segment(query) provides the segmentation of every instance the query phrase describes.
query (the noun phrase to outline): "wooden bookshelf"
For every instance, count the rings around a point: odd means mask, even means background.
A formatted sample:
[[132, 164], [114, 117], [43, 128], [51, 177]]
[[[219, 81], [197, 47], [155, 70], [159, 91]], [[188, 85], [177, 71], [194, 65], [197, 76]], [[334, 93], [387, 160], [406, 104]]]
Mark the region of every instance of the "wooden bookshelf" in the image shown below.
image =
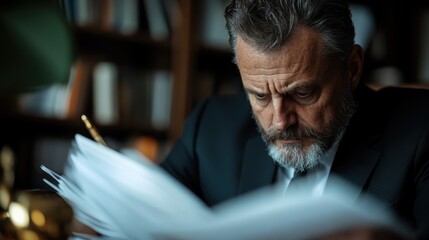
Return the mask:
[[[204, 1], [192, 0], [176, 0], [176, 8], [170, 18], [170, 35], [162, 39], [153, 38], [147, 30], [147, 25], [143, 26], [135, 32], [126, 34], [94, 24], [83, 26], [76, 24], [71, 24], [75, 48], [75, 59], [89, 59], [90, 70], [96, 62], [112, 62], [120, 68], [129, 68], [138, 71], [156, 71], [161, 70], [170, 71], [174, 79], [171, 96], [170, 125], [165, 129], [157, 129], [144, 123], [128, 122], [122, 119], [114, 123], [105, 125], [95, 122], [102, 134], [123, 141], [135, 136], [149, 136], [161, 142], [172, 144], [181, 136], [186, 119], [198, 100], [206, 96], [214, 94], [222, 94], [222, 85], [231, 83], [235, 86], [240, 86], [240, 76], [237, 68], [232, 62], [232, 53], [229, 49], [208, 45], [201, 40], [201, 10]], [[71, 139], [76, 133], [87, 134], [79, 118], [80, 114], [86, 114], [93, 120], [94, 107], [92, 102], [93, 90], [91, 77], [86, 77], [88, 91], [78, 92], [76, 98], [84, 101], [73, 116], [64, 119], [56, 117], [44, 117], [3, 110], [0, 116], [0, 123], [4, 136], [0, 139], [0, 143], [5, 144], [11, 143], [19, 154], [20, 161], [17, 173], [19, 187], [32, 187], [27, 176], [32, 170], [31, 154], [32, 146], [38, 137], [54, 137]], [[366, 69], [368, 73], [377, 68], [386, 65], [392, 65], [398, 67], [406, 77], [406, 82], [415, 81], [416, 75], [417, 56], [420, 50], [416, 46], [419, 36], [416, 30], [420, 17], [412, 14], [429, 8], [427, 2], [419, 5], [403, 3], [399, 4], [392, 4], [386, 0], [377, 2], [356, 0], [351, 2], [366, 4], [373, 9], [377, 22], [376, 30], [382, 29], [385, 34], [386, 55], [381, 59], [374, 59], [368, 52]], [[209, 84], [203, 95], [199, 95], [203, 74], [210, 76]], [[373, 50], [374, 46], [370, 46], [368, 51]], [[125, 101], [118, 105], [127, 105]], [[139, 19], [141, 24], [146, 20]], [[144, 17], [143, 13], [140, 18]]]
[[[88, 132], [83, 123], [80, 119], [60, 119], [27, 114], [7, 114], [9, 115], [0, 114], [0, 129], [3, 135], [22, 137], [23, 136], [42, 136], [66, 138], [71, 138], [76, 134], [80, 134], [89, 137], [91, 137]], [[168, 130], [158, 130], [150, 127], [134, 125], [122, 125], [116, 124], [114, 125], [97, 125], [97, 128], [104, 137], [112, 137], [116, 139], [120, 139], [125, 140], [131, 136], [151, 136], [157, 139], [164, 141], [168, 139]]]
[[82, 57], [94, 57], [100, 60], [111, 61], [126, 65], [130, 65], [134, 67], [155, 68], [160, 68], [171, 69], [171, 39], [161, 40], [153, 40], [147, 33], [143, 32], [127, 35], [111, 31], [107, 31], [92, 27], [74, 27], [74, 33], [77, 51]]

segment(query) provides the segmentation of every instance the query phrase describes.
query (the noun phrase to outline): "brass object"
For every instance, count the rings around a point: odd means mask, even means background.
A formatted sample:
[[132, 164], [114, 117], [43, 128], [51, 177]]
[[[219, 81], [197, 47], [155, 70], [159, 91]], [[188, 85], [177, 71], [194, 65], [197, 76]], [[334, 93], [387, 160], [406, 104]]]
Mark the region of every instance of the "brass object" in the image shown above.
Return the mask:
[[12, 202], [10, 203], [6, 218], [2, 219], [1, 230], [3, 239], [24, 240], [46, 240], [67, 239], [70, 234], [70, 228], [73, 216], [73, 213], [71, 208], [60, 196], [53, 192], [38, 190], [32, 191], [21, 191], [15, 194]]
[[95, 141], [105, 146], [107, 146], [105, 142], [95, 127], [90, 121], [87, 117], [86, 115], [82, 115], [81, 118], [82, 121], [84, 122], [85, 126]]
[[73, 213], [72, 209], [57, 193], [43, 190], [12, 191], [14, 155], [10, 147], [6, 146], [1, 149], [0, 156], [1, 164], [0, 201], [1, 205], [0, 220], [0, 239], [5, 240], [48, 240], [67, 239], [70, 234], [70, 227], [73, 217]]

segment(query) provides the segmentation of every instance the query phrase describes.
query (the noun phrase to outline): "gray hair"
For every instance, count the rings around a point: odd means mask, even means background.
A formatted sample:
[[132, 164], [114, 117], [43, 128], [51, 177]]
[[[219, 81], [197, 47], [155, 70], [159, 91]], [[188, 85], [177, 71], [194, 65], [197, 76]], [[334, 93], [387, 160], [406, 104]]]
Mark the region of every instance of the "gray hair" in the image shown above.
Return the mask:
[[304, 26], [309, 27], [321, 33], [324, 46], [324, 56], [338, 57], [345, 64], [346, 59], [354, 43], [355, 32], [348, 3], [344, 0], [232, 0], [225, 10], [226, 25], [230, 38], [230, 44], [234, 52], [234, 63], [236, 59], [236, 45], [238, 35], [250, 44], [264, 52], [274, 52], [280, 49], [284, 43], [288, 40], [297, 26]]

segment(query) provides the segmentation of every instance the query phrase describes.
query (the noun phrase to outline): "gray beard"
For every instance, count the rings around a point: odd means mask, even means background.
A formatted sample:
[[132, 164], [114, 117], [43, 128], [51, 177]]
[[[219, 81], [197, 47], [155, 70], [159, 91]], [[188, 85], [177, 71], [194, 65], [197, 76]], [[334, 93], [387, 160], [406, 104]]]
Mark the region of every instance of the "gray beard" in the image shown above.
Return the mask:
[[[267, 146], [268, 153], [271, 158], [282, 167], [286, 167], [293, 168], [298, 171], [302, 171], [311, 169], [318, 165], [323, 156], [334, 144], [342, 138], [350, 119], [354, 113], [356, 108], [356, 103], [354, 102], [352, 94], [346, 87], [343, 91], [341, 110], [333, 120], [331, 126], [326, 130], [322, 132], [318, 132], [313, 129], [306, 127], [302, 127], [294, 125], [282, 131], [278, 131], [272, 130], [264, 131], [260, 123], [254, 115], [254, 118], [258, 126], [258, 130]], [[287, 144], [283, 146], [278, 146], [274, 144], [275, 140], [303, 139], [310, 138], [315, 139], [316, 142], [307, 147], [300, 143]]]
[[268, 152], [269, 156], [277, 163], [282, 167], [288, 167], [293, 168], [297, 171], [302, 171], [311, 169], [318, 165], [321, 159], [325, 152], [320, 145], [316, 143], [311, 145], [306, 149], [298, 144], [290, 144], [287, 146], [279, 147], [271, 143], [267, 144]]

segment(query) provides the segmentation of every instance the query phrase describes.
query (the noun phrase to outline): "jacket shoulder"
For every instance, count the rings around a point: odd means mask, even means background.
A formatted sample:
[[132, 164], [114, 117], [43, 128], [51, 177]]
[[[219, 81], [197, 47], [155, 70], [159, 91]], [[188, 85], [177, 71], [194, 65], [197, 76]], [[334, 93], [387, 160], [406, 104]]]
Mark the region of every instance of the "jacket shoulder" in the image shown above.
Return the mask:
[[245, 93], [237, 93], [239, 94], [220, 96], [212, 96], [199, 103], [190, 115], [186, 122], [184, 132], [187, 133], [196, 134], [196, 131], [206, 130], [211, 131], [215, 131], [218, 129], [232, 129], [243, 125], [247, 125], [252, 116], [252, 112]]

